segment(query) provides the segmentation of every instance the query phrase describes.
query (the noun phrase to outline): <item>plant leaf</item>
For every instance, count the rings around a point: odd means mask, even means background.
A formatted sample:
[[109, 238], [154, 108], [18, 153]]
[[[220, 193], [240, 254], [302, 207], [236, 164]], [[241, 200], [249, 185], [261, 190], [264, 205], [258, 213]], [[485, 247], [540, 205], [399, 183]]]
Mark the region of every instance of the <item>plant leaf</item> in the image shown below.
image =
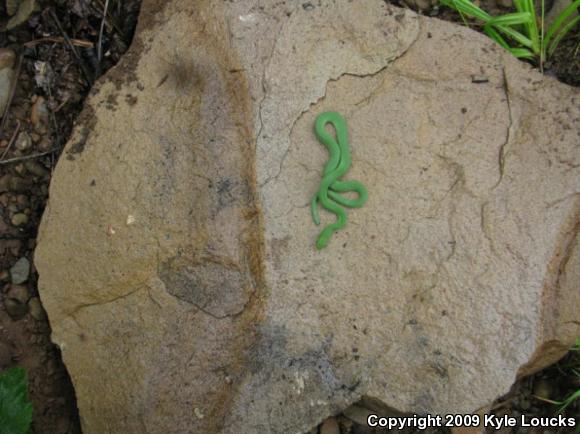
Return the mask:
[[6, 11], [8, 15], [9, 16], [10, 16], [14, 15], [17, 11], [19, 7], [21, 0], [6, 0]]
[[556, 18], [550, 26], [547, 31], [545, 37], [545, 45], [547, 46], [550, 40], [555, 33], [558, 32], [564, 22], [570, 18], [580, 6], [580, 0], [576, 0], [568, 5]]
[[26, 372], [23, 367], [14, 367], [5, 372], [0, 375], [0, 425], [2, 434], [27, 434], [32, 420], [32, 405], [29, 400], [28, 395], [28, 382]]
[[27, 21], [30, 16], [34, 10], [36, 4], [35, 0], [22, 0], [19, 5], [16, 13], [10, 19], [6, 24], [6, 30], [9, 30]]
[[511, 48], [509, 45], [501, 35], [493, 27], [489, 25], [485, 25], [484, 27], [484, 31], [489, 37], [495, 41], [504, 48], [509, 51]]
[[568, 22], [556, 35], [553, 40], [548, 49], [548, 54], [551, 56], [557, 47], [561, 39], [566, 36], [566, 35], [580, 20], [580, 16], [576, 16], [573, 20]]
[[563, 405], [559, 408], [558, 412], [562, 412], [573, 402], [577, 399], [580, 398], [580, 390], [578, 390], [574, 392], [569, 396], [561, 403]]
[[442, 4], [458, 11], [465, 14], [465, 15], [479, 19], [486, 22], [493, 18], [489, 14], [472, 3], [468, 0], [440, 0]]
[[526, 48], [510, 48], [509, 50], [515, 57], [519, 58], [534, 59], [536, 56], [532, 51]]
[[506, 14], [496, 17], [492, 18], [488, 23], [490, 25], [501, 25], [512, 26], [518, 24], [527, 24], [531, 21], [532, 17], [529, 12], [518, 12], [514, 13], [510, 13]]
[[532, 48], [532, 44], [531, 40], [524, 35], [517, 31], [509, 27], [503, 26], [496, 26], [497, 30], [498, 30], [508, 36], [522, 45], [529, 48]]

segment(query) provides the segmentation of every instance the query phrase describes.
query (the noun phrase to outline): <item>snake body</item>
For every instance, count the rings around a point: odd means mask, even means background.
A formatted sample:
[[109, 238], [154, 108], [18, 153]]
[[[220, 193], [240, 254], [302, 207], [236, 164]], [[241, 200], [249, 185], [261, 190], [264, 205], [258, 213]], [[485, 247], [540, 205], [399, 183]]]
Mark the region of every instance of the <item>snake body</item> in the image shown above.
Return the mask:
[[[319, 235], [316, 244], [317, 250], [326, 247], [332, 234], [346, 225], [347, 217], [341, 206], [353, 208], [361, 207], [366, 201], [368, 196], [366, 188], [359, 182], [354, 180], [344, 181], [339, 180], [348, 170], [351, 164], [351, 160], [348, 139], [348, 133], [345, 119], [337, 112], [325, 112], [318, 116], [315, 122], [315, 133], [318, 139], [329, 151], [330, 157], [323, 170], [323, 176], [320, 186], [311, 203], [311, 214], [316, 225], [320, 225], [320, 218], [317, 207], [318, 203], [327, 210], [336, 215], [336, 221], [326, 226]], [[324, 129], [328, 123], [332, 124], [336, 133], [336, 139]], [[341, 193], [352, 191], [357, 193], [357, 199], [344, 198]]]

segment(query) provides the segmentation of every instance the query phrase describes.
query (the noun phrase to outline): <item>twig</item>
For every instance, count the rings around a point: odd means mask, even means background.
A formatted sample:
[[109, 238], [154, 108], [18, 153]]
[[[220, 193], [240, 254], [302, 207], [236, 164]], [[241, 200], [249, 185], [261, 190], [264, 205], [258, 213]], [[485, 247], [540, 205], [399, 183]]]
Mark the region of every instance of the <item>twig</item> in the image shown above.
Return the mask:
[[89, 86], [92, 86], [93, 78], [87, 68], [68, 35], [67, 34], [62, 27], [60, 22], [58, 18], [52, 9], [49, 9], [50, 16], [58, 28], [61, 33], [74, 56], [78, 62], [81, 69]]
[[3, 132], [5, 127], [8, 116], [9, 109], [11, 105], [14, 96], [22, 65], [23, 56], [22, 54], [18, 56], [18, 61], [15, 75], [14, 76], [12, 84], [11, 82], [10, 95], [4, 111], [0, 125], [0, 135]]
[[17, 136], [21, 126], [20, 120], [16, 120], [17, 124], [15, 130], [12, 135], [10, 140], [7, 145], [7, 146], [2, 155], [0, 158], [0, 161], [3, 160], [9, 151]]
[[54, 148], [52, 149], [41, 153], [25, 156], [17, 157], [0, 161], [0, 166], [3, 165], [11, 164], [16, 163], [23, 161], [37, 158], [42, 157], [55, 152], [58, 151], [58, 148]]
[[105, 24], [108, 8], [109, 4], [109, 0], [105, 0], [104, 10], [102, 15], [102, 19], [99, 33], [97, 51], [97, 57], [99, 64], [101, 63], [102, 59], [102, 40]]
[[[58, 124], [56, 120], [55, 112], [52, 110], [50, 110], [50, 114], [51, 120], [53, 125], [54, 133], [56, 140], [57, 146], [61, 146], [60, 140], [60, 136], [58, 128]], [[50, 99], [54, 98], [53, 97], [52, 92], [50, 86], [48, 89], [48, 94]]]
[[0, 235], [0, 240], [15, 240], [31, 238], [29, 236], [25, 234], [21, 235], [9, 235], [4, 234]]
[[[125, 33], [118, 24], [115, 19], [111, 14], [110, 12], [107, 12], [108, 20], [107, 22], [111, 25], [122, 38], [126, 43], [127, 41], [127, 37]], [[96, 0], [95, 4], [96, 3], [103, 8], [104, 8], [103, 4], [100, 0]], [[93, 5], [91, 1], [91, 6], [96, 10], [97, 5]], [[121, 5], [121, 2], [117, 3], [118, 7], [122, 6]], [[120, 12], [118, 12], [118, 15], [120, 15]]]
[[[28, 48], [44, 43], [66, 43], [65, 37], [54, 36], [42, 37], [44, 38], [37, 39], [24, 43], [23, 45]], [[95, 45], [92, 42], [84, 40], [76, 39], [69, 39], [73, 45], [85, 48], [91, 48]]]
[[541, 401], [552, 404], [557, 405], [563, 404], [562, 403], [562, 402], [552, 400], [535, 395], [533, 395], [531, 396]]

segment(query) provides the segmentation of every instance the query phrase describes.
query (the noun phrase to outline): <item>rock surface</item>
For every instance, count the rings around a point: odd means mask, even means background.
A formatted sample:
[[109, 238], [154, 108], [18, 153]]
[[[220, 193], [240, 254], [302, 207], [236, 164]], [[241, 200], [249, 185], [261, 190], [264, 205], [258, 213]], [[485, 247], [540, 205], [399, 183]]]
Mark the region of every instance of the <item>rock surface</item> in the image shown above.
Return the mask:
[[[338, 1], [302, 4], [253, 0], [235, 2], [173, 0], [166, 3], [144, 0], [136, 42], [121, 63], [98, 84], [54, 174], [35, 259], [43, 303], [75, 386], [84, 432], [144, 432], [301, 433], [365, 397], [400, 412], [473, 412], [509, 389], [515, 377], [537, 369], [561, 356], [578, 332], [580, 173], [578, 92], [534, 72], [473, 31], [388, 6], [382, 0]], [[312, 223], [308, 207], [328, 155], [311, 131], [316, 115], [331, 108], [344, 114], [349, 126], [353, 164], [348, 177], [362, 181], [369, 188], [369, 201], [363, 208], [349, 211], [349, 223], [322, 252], [313, 248], [319, 229]]]

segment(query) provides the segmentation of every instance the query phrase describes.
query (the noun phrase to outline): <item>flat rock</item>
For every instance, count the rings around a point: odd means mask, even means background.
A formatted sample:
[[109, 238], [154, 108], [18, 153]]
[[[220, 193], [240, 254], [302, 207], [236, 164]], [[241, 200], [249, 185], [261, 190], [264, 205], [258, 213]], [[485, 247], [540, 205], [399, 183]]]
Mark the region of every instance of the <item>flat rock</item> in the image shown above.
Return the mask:
[[[302, 433], [363, 399], [400, 412], [471, 413], [507, 391], [516, 377], [537, 370], [560, 357], [578, 334], [580, 252], [577, 241], [580, 215], [579, 92], [519, 63], [486, 37], [464, 28], [386, 5], [382, 0], [342, 0], [300, 4], [253, 0], [234, 2], [170, 0], [162, 3], [144, 0], [136, 39], [123, 61], [99, 81], [55, 171], [35, 257], [42, 300], [75, 387], [84, 432]], [[327, 153], [312, 133], [315, 116], [327, 110], [339, 111], [347, 118], [353, 162], [348, 178], [361, 180], [370, 192], [366, 206], [348, 211], [349, 222], [321, 252], [313, 247], [320, 228], [312, 223], [308, 205], [319, 184]], [[323, 225], [333, 220], [324, 213]]]

